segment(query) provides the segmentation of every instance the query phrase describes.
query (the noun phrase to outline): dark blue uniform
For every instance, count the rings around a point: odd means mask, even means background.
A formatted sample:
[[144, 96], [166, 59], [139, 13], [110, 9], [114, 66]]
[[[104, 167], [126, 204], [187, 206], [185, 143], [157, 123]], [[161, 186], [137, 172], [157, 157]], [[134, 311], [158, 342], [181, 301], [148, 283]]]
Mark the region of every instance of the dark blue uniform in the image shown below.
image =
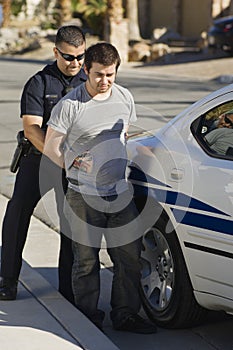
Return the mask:
[[[33, 147], [29, 155], [21, 159], [19, 170], [17, 174], [13, 195], [11, 199], [8, 203], [3, 223], [2, 240], [1, 275], [3, 278], [18, 280], [22, 263], [22, 254], [26, 238], [31, 217], [38, 202], [42, 196], [54, 188], [58, 213], [60, 219], [61, 239], [59, 259], [59, 290], [67, 299], [73, 303], [73, 295], [71, 281], [71, 273], [73, 258], [71, 241], [69, 237], [69, 229], [63, 214], [63, 209], [64, 193], [66, 192], [67, 184], [64, 171], [47, 158], [43, 156]], [[65, 77], [57, 67], [56, 61], [53, 64], [49, 65], [29, 79], [24, 88], [21, 100], [21, 115], [32, 115], [41, 116], [43, 119], [42, 129], [46, 130], [46, 125], [53, 107], [68, 91], [85, 81], [86, 77], [83, 69], [74, 77]]]

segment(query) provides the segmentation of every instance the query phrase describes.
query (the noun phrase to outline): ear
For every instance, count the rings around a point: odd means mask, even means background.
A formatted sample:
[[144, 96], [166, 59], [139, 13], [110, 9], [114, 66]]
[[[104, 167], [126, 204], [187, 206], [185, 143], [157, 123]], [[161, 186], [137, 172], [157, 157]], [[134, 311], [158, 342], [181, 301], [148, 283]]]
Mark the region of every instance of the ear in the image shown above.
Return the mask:
[[58, 54], [56, 47], [53, 47], [54, 58], [55, 57], [57, 60]]
[[88, 70], [85, 64], [83, 65], [85, 66], [83, 66], [85, 74], [88, 75]]

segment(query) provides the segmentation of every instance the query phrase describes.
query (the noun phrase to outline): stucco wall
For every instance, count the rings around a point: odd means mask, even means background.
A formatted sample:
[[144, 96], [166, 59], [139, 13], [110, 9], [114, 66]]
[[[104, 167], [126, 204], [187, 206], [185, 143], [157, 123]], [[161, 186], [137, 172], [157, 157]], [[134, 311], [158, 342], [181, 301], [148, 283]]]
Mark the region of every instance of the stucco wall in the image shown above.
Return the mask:
[[164, 27], [168, 27], [174, 29], [175, 29], [176, 22], [174, 19], [174, 15], [173, 11], [174, 5], [174, 0], [157, 0], [155, 1], [151, 1], [150, 4], [150, 19], [149, 24], [152, 30], [155, 28]]
[[184, 0], [183, 3], [181, 13], [182, 13], [181, 30], [181, 35], [189, 37], [196, 37], [200, 35], [202, 31], [207, 31], [211, 22], [212, 10], [211, 12], [212, 6], [211, 7], [212, 0]]
[[[165, 27], [176, 31], [183, 36], [192, 37], [196, 37], [200, 35], [202, 31], [207, 30], [211, 22], [211, 6], [212, 0], [185, 0], [181, 1], [177, 0], [151, 0], [149, 5], [149, 9], [147, 19], [147, 29], [149, 26], [151, 34], [154, 28]], [[146, 1], [141, 0], [142, 2], [140, 6], [143, 7], [142, 3]], [[148, 9], [148, 3], [147, 6]]]

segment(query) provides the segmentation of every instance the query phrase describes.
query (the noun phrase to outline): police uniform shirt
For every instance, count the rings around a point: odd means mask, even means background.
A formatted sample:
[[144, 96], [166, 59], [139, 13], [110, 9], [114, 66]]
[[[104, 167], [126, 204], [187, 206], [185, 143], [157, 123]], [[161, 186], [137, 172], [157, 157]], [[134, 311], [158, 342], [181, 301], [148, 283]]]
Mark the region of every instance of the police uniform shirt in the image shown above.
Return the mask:
[[20, 116], [26, 115], [30, 115], [41, 116], [43, 119], [42, 128], [46, 129], [46, 125], [51, 113], [51, 111], [54, 106], [67, 92], [71, 90], [75, 87], [86, 81], [86, 76], [83, 69], [74, 77], [68, 77], [63, 75], [57, 66], [57, 61], [51, 64], [46, 66], [43, 70], [38, 72], [28, 80], [28, 81], [25, 85], [22, 95], [21, 102], [21, 109]]

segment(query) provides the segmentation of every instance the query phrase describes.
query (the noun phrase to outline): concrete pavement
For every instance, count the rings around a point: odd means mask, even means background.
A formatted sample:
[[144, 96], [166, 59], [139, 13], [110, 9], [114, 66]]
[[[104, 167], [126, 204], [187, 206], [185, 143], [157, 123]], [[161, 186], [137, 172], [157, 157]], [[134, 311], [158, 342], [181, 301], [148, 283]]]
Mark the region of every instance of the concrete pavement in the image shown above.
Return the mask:
[[[223, 52], [220, 50], [214, 51], [206, 49], [199, 51], [195, 49], [185, 48], [178, 49], [172, 47], [171, 54], [159, 58], [158, 60], [146, 63], [140, 62], [130, 62], [121, 64], [120, 71], [131, 70], [133, 74], [137, 74], [138, 71], [141, 74], [158, 76], [161, 75], [166, 75], [178, 77], [188, 77], [202, 80], [205, 79], [222, 79], [222, 82], [227, 84], [233, 82], [233, 57], [228, 54]], [[52, 50], [54, 46], [53, 42], [48, 40], [42, 39], [41, 44], [41, 48], [30, 52], [26, 52], [22, 55], [14, 55], [15, 58], [48, 60], [53, 59], [53, 55]], [[87, 46], [93, 44], [92, 37], [87, 37]]]
[[[35, 217], [33, 216], [24, 253], [24, 261], [20, 279], [18, 297], [16, 301], [6, 302], [0, 302], [0, 345], [2, 350], [14, 350], [23, 347], [24, 350], [48, 350], [55, 349], [62, 350], [77, 349], [104, 350], [119, 349], [113, 343], [76, 309], [60, 296], [56, 289], [57, 259], [59, 240], [57, 233]], [[193, 77], [203, 79], [231, 79], [233, 72], [233, 59], [226, 57], [218, 60], [209, 61], [162, 65], [148, 65], [144, 66], [133, 63], [122, 66], [122, 70], [130, 70], [132, 74], [145, 75], [171, 75], [185, 77]], [[104, 295], [109, 297], [109, 282], [111, 278], [109, 271], [103, 268], [102, 275]], [[7, 201], [6, 197], [0, 195], [0, 227], [4, 213]], [[45, 59], [52, 59], [50, 47], [42, 55], [42, 51], [34, 53], [36, 58]], [[200, 341], [199, 349], [209, 349], [210, 347]], [[10, 159], [1, 153], [0, 164], [6, 167], [7, 163], [2, 163], [2, 159]], [[155, 344], [156, 340], [151, 335], [151, 343]], [[162, 331], [162, 337], [166, 337], [166, 331]], [[188, 335], [189, 340], [194, 340], [193, 336]], [[0, 137], [5, 131], [0, 129]], [[105, 325], [110, 326], [108, 318]], [[104, 303], [105, 299], [100, 301]]]
[[[37, 270], [43, 268], [48, 270], [47, 274], [53, 274], [52, 278], [56, 279], [57, 261], [57, 256], [59, 241], [58, 234], [39, 220], [33, 217], [31, 222], [30, 229], [24, 253], [24, 260], [22, 270], [20, 276], [19, 288], [17, 300], [13, 301], [0, 301], [0, 348], [3, 350], [13, 350], [17, 349], [32, 350], [49, 350], [53, 349], [60, 350], [88, 349], [93, 350], [114, 350], [119, 349], [80, 312], [62, 297], [51, 283], [40, 274]], [[0, 195], [0, 229], [2, 224], [2, 220], [7, 202], [7, 200], [4, 196]]]

